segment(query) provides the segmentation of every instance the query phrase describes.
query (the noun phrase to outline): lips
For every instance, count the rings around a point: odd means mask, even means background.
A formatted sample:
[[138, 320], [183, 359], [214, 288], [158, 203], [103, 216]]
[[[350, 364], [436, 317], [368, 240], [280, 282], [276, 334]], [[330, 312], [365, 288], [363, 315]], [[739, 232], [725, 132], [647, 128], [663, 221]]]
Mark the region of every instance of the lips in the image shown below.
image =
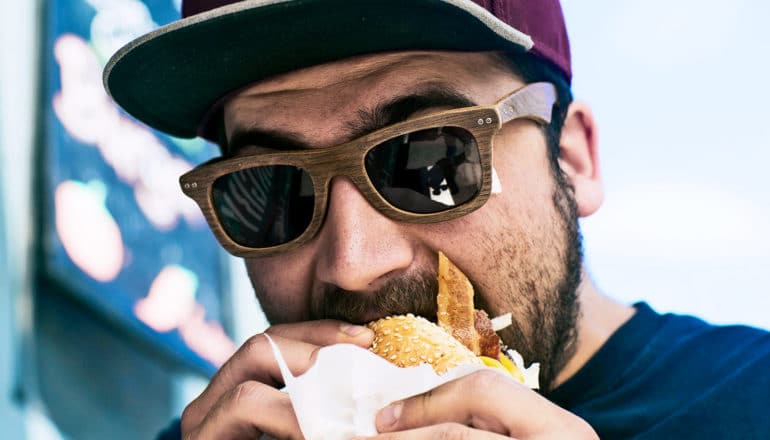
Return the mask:
[[[435, 323], [436, 321], [436, 309], [434, 302], [434, 307], [430, 308], [409, 308], [405, 307], [399, 308], [386, 308], [382, 307], [368, 308], [364, 310], [357, 309], [344, 311], [340, 310], [336, 313], [322, 315], [324, 319], [335, 319], [361, 325], [373, 321], [389, 316], [412, 314], [422, 316]], [[363, 293], [357, 293], [353, 292], [352, 295], [368, 295]]]

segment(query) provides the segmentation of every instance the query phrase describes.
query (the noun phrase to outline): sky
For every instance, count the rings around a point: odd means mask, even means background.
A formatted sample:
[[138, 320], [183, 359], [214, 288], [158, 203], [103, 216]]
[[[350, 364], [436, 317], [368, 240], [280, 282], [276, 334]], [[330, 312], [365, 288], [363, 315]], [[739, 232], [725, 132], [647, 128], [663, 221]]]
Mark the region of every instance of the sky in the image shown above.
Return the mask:
[[679, 0], [672, 2], [665, 0], [562, 0], [572, 46], [575, 97], [592, 105], [599, 127], [601, 169], [605, 188], [605, 203], [598, 213], [582, 221], [589, 273], [603, 292], [627, 303], [644, 299], [659, 310], [694, 314], [719, 323], [746, 323], [770, 329], [770, 195], [763, 178], [770, 159], [770, 125], [767, 121], [766, 103], [770, 101], [770, 62], [766, 56], [770, 33], [765, 21], [770, 15], [770, 3], [759, 0]]

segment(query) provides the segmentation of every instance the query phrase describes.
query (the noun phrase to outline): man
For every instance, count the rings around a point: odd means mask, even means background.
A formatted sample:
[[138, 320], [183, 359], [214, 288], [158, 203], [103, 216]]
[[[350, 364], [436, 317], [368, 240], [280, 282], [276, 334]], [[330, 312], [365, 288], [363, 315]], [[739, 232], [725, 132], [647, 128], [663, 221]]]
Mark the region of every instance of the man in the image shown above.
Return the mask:
[[[361, 324], [383, 316], [411, 312], [435, 318], [436, 254], [442, 250], [474, 283], [477, 304], [494, 316], [511, 311], [514, 325], [500, 333], [504, 342], [542, 365], [540, 394], [494, 373], [479, 372], [381, 410], [375, 422], [382, 438], [750, 438], [768, 438], [767, 399], [770, 395], [770, 335], [747, 327], [715, 328], [695, 318], [656, 314], [644, 303], [626, 307], [599, 293], [583, 270], [577, 218], [595, 213], [602, 201], [595, 122], [587, 105], [571, 101], [569, 46], [558, 0], [456, 0], [364, 1], [320, 0], [273, 1], [187, 0], [182, 8], [185, 19], [137, 40], [119, 52], [107, 67], [104, 80], [112, 96], [134, 116], [173, 135], [206, 137], [218, 141], [224, 156], [182, 177], [183, 190], [200, 204], [215, 234], [226, 249], [244, 259], [258, 299], [273, 327], [268, 330], [296, 374], [309, 368], [318, 347], [344, 342], [369, 347], [373, 334]], [[166, 435], [188, 438], [302, 438], [265, 335], [256, 335], [240, 348], [185, 411], [178, 431]]]

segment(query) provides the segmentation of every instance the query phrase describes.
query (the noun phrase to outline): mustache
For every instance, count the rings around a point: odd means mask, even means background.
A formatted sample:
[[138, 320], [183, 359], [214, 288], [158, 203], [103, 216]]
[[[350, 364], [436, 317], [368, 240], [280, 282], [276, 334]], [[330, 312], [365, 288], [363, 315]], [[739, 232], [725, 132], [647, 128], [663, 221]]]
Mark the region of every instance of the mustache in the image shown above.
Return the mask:
[[436, 297], [438, 290], [438, 283], [435, 274], [422, 273], [415, 275], [393, 279], [375, 292], [362, 292], [345, 290], [335, 286], [330, 286], [317, 302], [311, 306], [311, 318], [316, 319], [335, 319], [350, 322], [356, 324], [364, 324], [367, 319], [373, 316], [380, 317], [412, 313], [435, 321], [437, 308]]

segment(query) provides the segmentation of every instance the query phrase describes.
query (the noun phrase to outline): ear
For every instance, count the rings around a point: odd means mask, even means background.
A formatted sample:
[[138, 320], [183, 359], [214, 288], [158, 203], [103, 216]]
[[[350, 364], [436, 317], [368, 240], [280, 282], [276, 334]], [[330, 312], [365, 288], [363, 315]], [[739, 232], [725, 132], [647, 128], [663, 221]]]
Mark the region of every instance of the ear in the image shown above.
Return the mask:
[[567, 176], [574, 188], [579, 217], [586, 217], [597, 211], [602, 204], [604, 195], [601, 180], [598, 153], [598, 144], [597, 127], [592, 111], [587, 104], [580, 102], [572, 102], [569, 108], [567, 116], [561, 132], [559, 165]]

